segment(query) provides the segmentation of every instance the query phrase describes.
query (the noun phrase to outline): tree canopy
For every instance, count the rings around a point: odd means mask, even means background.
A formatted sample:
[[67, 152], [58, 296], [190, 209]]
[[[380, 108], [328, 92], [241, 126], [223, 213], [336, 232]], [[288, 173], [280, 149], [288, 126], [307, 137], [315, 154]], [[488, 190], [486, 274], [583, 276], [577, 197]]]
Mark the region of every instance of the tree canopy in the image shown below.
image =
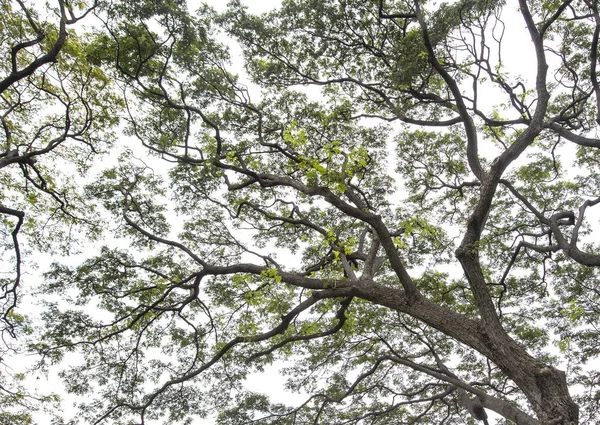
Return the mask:
[[[238, 0], [233, 0], [223, 12], [181, 0], [50, 1], [46, 9], [17, 0], [0, 0], [1, 63], [0, 210], [3, 231], [1, 288], [0, 423], [33, 423], [32, 409], [45, 407], [59, 424], [200, 424], [203, 417], [218, 424], [449, 424], [488, 422], [530, 425], [600, 424], [599, 314], [600, 290], [597, 205], [600, 201], [600, 82], [597, 74], [600, 13], [594, 0], [455, 1], [444, 3], [416, 0], [284, 0], [278, 10], [255, 16]], [[79, 401], [77, 417], [65, 419], [53, 411], [57, 395], [31, 393], [10, 374], [6, 357], [13, 352], [35, 354], [40, 358], [30, 375], [58, 368], [67, 390]], [[248, 375], [281, 365], [294, 403], [282, 403], [244, 385]], [[55, 260], [40, 279], [33, 272], [38, 252], [49, 252]], [[243, 57], [243, 69], [234, 66], [238, 49]]]

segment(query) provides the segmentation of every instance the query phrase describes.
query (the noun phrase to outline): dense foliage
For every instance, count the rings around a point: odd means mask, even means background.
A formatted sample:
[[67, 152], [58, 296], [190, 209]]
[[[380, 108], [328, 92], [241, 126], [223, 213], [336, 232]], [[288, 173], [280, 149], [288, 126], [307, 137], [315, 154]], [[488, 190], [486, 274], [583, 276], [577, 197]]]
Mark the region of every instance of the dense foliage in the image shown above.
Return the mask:
[[[202, 423], [200, 417], [221, 424], [460, 424], [486, 420], [486, 412], [495, 411], [498, 423], [558, 425], [600, 423], [598, 306], [600, 299], [598, 221], [600, 162], [600, 84], [597, 73], [600, 14], [594, 0], [496, 2], [489, 0], [461, 0], [445, 3], [411, 0], [285, 0], [279, 9], [256, 17], [236, 0], [223, 13], [181, 0], [55, 2], [40, 11], [20, 0], [2, 0], [0, 83], [2, 128], [0, 162], [3, 265], [13, 272], [2, 275], [0, 296], [2, 359], [14, 350], [38, 354], [37, 373], [62, 368], [61, 377], [78, 405], [78, 415], [68, 423]], [[32, 424], [31, 409], [43, 407], [54, 413], [55, 394], [31, 395], [6, 366], [0, 373], [0, 422]], [[280, 403], [243, 385], [250, 374], [281, 366], [293, 404]], [[56, 260], [39, 283], [30, 270], [35, 252], [50, 251]], [[244, 55], [244, 71], [235, 69], [228, 49], [235, 45]], [[99, 160], [105, 152], [113, 152], [105, 165]]]

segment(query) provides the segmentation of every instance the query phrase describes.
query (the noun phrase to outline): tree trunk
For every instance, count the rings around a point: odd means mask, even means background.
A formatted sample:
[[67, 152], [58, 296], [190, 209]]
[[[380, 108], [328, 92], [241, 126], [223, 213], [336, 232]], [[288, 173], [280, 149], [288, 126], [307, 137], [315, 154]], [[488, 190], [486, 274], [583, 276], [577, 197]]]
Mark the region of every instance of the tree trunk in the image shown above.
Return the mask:
[[527, 397], [541, 425], [578, 425], [578, 407], [571, 398], [567, 386], [565, 373], [541, 362], [532, 356], [517, 342], [508, 335], [501, 326], [491, 326], [483, 321], [468, 318], [439, 305], [423, 297], [419, 297], [416, 302], [409, 302], [402, 289], [381, 286], [373, 282], [369, 284], [359, 284], [353, 288], [353, 294], [364, 299], [409, 315], [422, 321], [477, 351], [492, 361], [509, 376]]

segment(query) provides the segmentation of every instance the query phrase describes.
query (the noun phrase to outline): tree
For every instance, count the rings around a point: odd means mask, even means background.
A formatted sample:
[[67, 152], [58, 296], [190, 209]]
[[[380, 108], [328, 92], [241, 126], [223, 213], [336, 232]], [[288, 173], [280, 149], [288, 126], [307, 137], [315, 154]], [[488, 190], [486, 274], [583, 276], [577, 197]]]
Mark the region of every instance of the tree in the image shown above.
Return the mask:
[[[20, 0], [15, 2], [0, 0], [0, 34], [2, 59], [0, 63], [0, 186], [0, 227], [3, 237], [1, 250], [4, 273], [0, 279], [0, 397], [0, 423], [32, 423], [31, 412], [37, 407], [54, 401], [54, 397], [30, 395], [20, 382], [24, 376], [14, 376], [4, 360], [20, 348], [13, 338], [31, 332], [27, 318], [17, 312], [24, 270], [30, 270], [31, 260], [25, 264], [21, 241], [24, 235], [27, 253], [33, 249], [65, 254], [74, 252], [78, 232], [85, 232], [90, 238], [99, 233], [93, 212], [86, 207], [74, 177], [84, 175], [92, 164], [92, 157], [105, 151], [112, 138], [111, 129], [117, 122], [120, 99], [111, 92], [101, 93], [113, 83], [102, 70], [85, 59], [90, 42], [86, 35], [78, 35], [72, 28], [99, 6], [96, 1], [72, 3], [58, 0], [41, 10]], [[60, 172], [66, 162], [68, 171]]]
[[[96, 13], [104, 24], [86, 58], [118, 79], [127, 111], [125, 132], [172, 166], [163, 174], [129, 152], [85, 188], [86, 204], [111, 214], [103, 228], [122, 237], [121, 245], [108, 244], [76, 268], [56, 263], [46, 275], [45, 297], [60, 297], [62, 302], [46, 303], [44, 333], [32, 348], [54, 362], [73, 349], [84, 355], [84, 363], [63, 373], [70, 392], [94, 397], [83, 408], [83, 421], [128, 423], [180, 422], [218, 410], [218, 424], [373, 423], [460, 423], [484, 419], [488, 409], [510, 422], [531, 425], [597, 423], [599, 371], [587, 362], [597, 358], [598, 244], [592, 241], [596, 218], [589, 213], [600, 201], [597, 191], [600, 140], [593, 135], [600, 116], [600, 90], [596, 71], [600, 17], [595, 1], [519, 1], [518, 6], [483, 0], [465, 0], [447, 4], [413, 1], [334, 1], [289, 0], [273, 13], [253, 17], [235, 0], [221, 16], [204, 6], [192, 17], [181, 1], [112, 2]], [[288, 387], [304, 398], [293, 406], [270, 402], [266, 396], [243, 389], [244, 377], [280, 359], [290, 359]], [[504, 34], [514, 26], [525, 28], [535, 65], [531, 81], [506, 68]], [[259, 97], [228, 70], [226, 47], [216, 41], [222, 30], [241, 44], [249, 77], [263, 89]]]
[[[0, 68], [0, 94], [2, 98], [0, 165], [2, 184], [7, 190], [2, 193], [0, 212], [3, 217], [3, 232], [10, 235], [14, 252], [15, 276], [2, 280], [0, 333], [14, 335], [15, 322], [10, 316], [18, 301], [18, 289], [21, 278], [21, 253], [17, 236], [23, 226], [39, 247], [54, 247], [65, 233], [63, 245], [70, 246], [72, 238], [68, 234], [77, 223], [94, 227], [85, 217], [82, 202], [77, 199], [68, 178], [57, 173], [53, 168], [57, 161], [70, 161], [81, 175], [89, 168], [91, 155], [102, 151], [111, 137], [110, 130], [116, 123], [115, 111], [121, 100], [112, 95], [100, 96], [100, 92], [112, 84], [102, 70], [85, 59], [88, 42], [69, 29], [97, 7], [97, 2], [81, 3], [76, 7], [60, 0], [56, 1], [55, 9], [48, 9], [49, 17], [42, 17], [41, 12], [19, 0], [14, 5], [6, 0], [0, 2], [3, 18], [1, 29], [3, 59]], [[31, 217], [26, 217], [25, 209], [30, 209]]]

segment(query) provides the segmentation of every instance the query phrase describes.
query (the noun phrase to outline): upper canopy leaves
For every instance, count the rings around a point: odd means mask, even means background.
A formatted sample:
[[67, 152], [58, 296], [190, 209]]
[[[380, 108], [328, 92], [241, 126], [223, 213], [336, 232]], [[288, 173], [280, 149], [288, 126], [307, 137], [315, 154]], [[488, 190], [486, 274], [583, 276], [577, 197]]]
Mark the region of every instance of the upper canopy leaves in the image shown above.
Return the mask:
[[[578, 423], [579, 413], [567, 384], [583, 383], [588, 391], [577, 399], [586, 423], [594, 422], [595, 374], [582, 374], [581, 362], [595, 358], [598, 248], [589, 214], [598, 203], [597, 138], [588, 131], [595, 126], [600, 95], [596, 74], [600, 17], [593, 1], [519, 2], [520, 16], [504, 3], [468, 0], [439, 5], [428, 1], [286, 1], [274, 12], [255, 17], [237, 0], [220, 16], [204, 5], [192, 16], [184, 3], [171, 1], [111, 2], [98, 6], [96, 35], [64, 42], [64, 58], [51, 68], [63, 85], [47, 86], [43, 76], [29, 76], [27, 90], [40, 90], [47, 94], [11, 111], [28, 117], [21, 134], [33, 127], [32, 111], [44, 111], [50, 96], [71, 100], [73, 126], [80, 121], [78, 101], [96, 118], [75, 140], [91, 143], [97, 124], [115, 125], [114, 106], [125, 105], [124, 132], [135, 146], [86, 184], [81, 211], [101, 211], [105, 230], [115, 237], [78, 264], [55, 264], [46, 275], [45, 329], [31, 347], [56, 362], [70, 349], [82, 354], [81, 365], [63, 372], [70, 390], [91, 400], [83, 406], [84, 422], [183, 422], [218, 411], [217, 423], [457, 423], [481, 417], [477, 404], [519, 424]], [[304, 399], [289, 406], [242, 388], [248, 374], [290, 358], [288, 387]], [[511, 68], [504, 35], [527, 27], [521, 38], [535, 60], [526, 76]], [[226, 34], [241, 45], [246, 67], [239, 77], [232, 71], [227, 47], [217, 40]], [[170, 163], [166, 170], [156, 158], [143, 158], [139, 146]], [[566, 374], [555, 368], [565, 359], [577, 365]], [[64, 130], [66, 125], [48, 125], [36, 135]]]

